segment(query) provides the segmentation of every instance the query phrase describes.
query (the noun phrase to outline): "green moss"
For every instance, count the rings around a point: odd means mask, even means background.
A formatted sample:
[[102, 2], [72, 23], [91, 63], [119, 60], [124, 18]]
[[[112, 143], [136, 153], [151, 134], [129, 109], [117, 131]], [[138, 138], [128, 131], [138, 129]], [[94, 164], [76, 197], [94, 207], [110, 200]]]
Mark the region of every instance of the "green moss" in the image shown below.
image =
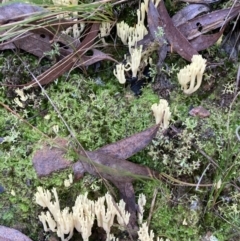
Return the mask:
[[[31, 232], [24, 226], [22, 231], [35, 241], [42, 230], [37, 218], [41, 209], [34, 203], [34, 196], [37, 186], [43, 186], [49, 189], [56, 187], [59, 194], [60, 203], [62, 207], [68, 206], [72, 206], [77, 196], [81, 193], [90, 192], [90, 196], [95, 199], [102, 193], [102, 184], [97, 179], [87, 176], [81, 181], [76, 183], [68, 189], [64, 187], [63, 182], [67, 177], [71, 170], [67, 170], [52, 174], [51, 176], [39, 179], [37, 176], [32, 164], [32, 154], [41, 147], [44, 141], [54, 142], [50, 138], [61, 137], [68, 137], [69, 133], [56, 112], [46, 98], [36, 90], [26, 90], [25, 94], [35, 94], [35, 99], [25, 104], [25, 108], [21, 108], [14, 102], [15, 94], [10, 98], [6, 99], [6, 95], [9, 90], [3, 87], [0, 93], [0, 100], [26, 119], [29, 125], [24, 122], [6, 109], [0, 108], [0, 127], [1, 137], [4, 137], [4, 141], [1, 145], [1, 154], [0, 171], [2, 178], [0, 178], [0, 185], [6, 190], [0, 195], [3, 213], [0, 217], [0, 223], [4, 225], [12, 227], [31, 222]], [[141, 131], [155, 123], [151, 113], [150, 108], [153, 103], [158, 102], [158, 98], [149, 88], [145, 88], [141, 97], [137, 98], [130, 93], [114, 79], [106, 81], [106, 85], [99, 85], [92, 79], [73, 73], [67, 82], [64, 76], [60, 78], [49, 86], [46, 90], [52, 100], [69, 126], [75, 134], [79, 142], [88, 150], [93, 150], [106, 144], [113, 142], [140, 131]], [[66, 157], [74, 162], [78, 158], [70, 145]], [[59, 131], [54, 131], [54, 127], [58, 126]], [[12, 189], [15, 193], [15, 197], [11, 193]]]
[[[213, 187], [201, 188], [196, 192], [193, 188], [177, 187], [158, 180], [139, 180], [135, 185], [136, 194], [143, 193], [148, 197], [144, 219], [148, 219], [153, 191], [157, 186], [159, 192], [156, 201], [150, 226], [154, 231], [156, 236], [168, 238], [172, 240], [198, 240], [208, 231], [213, 232], [219, 240], [230, 240], [239, 230], [238, 208], [240, 200], [236, 187], [239, 179], [239, 143], [235, 134], [236, 128], [239, 124], [239, 113], [240, 103], [237, 98], [231, 109], [222, 107], [231, 105], [231, 100], [223, 98], [223, 94], [232, 94], [236, 76], [237, 66], [228, 61], [215, 69], [208, 69], [204, 75], [203, 85], [199, 91], [190, 96], [184, 95], [180, 89], [176, 76], [177, 70], [183, 67], [188, 63], [177, 55], [171, 54], [166, 60], [166, 64], [172, 67], [164, 69], [176, 87], [170, 95], [170, 106], [172, 114], [171, 124], [178, 128], [180, 134], [173, 137], [158, 135], [149, 149], [143, 150], [129, 160], [153, 168], [160, 172], [164, 172], [182, 181], [194, 183], [213, 183]], [[52, 140], [56, 137], [63, 137], [71, 139], [69, 132], [43, 93], [36, 89], [23, 90], [25, 93], [34, 96], [24, 104], [24, 108], [20, 108], [13, 100], [17, 96], [13, 89], [0, 86], [0, 100], [27, 120], [29, 126], [6, 109], [0, 108], [0, 132], [5, 141], [1, 144], [0, 157], [0, 184], [5, 190], [0, 196], [0, 224], [17, 228], [20, 224], [22, 231], [34, 240], [39, 240], [39, 233], [44, 233], [37, 217], [42, 209], [35, 204], [34, 197], [37, 186], [43, 186], [48, 189], [56, 187], [59, 195], [61, 207], [72, 206], [77, 196], [87, 191], [92, 199], [96, 199], [106, 191], [101, 180], [87, 175], [80, 181], [67, 188], [62, 184], [72, 170], [66, 170], [41, 179], [38, 178], [32, 165], [32, 157], [35, 151], [39, 149], [44, 141], [54, 144]], [[150, 85], [144, 88], [142, 96], [138, 98], [134, 97], [128, 88], [120, 85], [112, 75], [112, 71], [104, 71], [111, 66], [107, 63], [103, 63], [104, 70], [89, 78], [80, 75], [78, 70], [72, 71], [70, 75], [64, 75], [45, 88], [48, 94], [79, 141], [88, 150], [94, 150], [106, 144], [111, 143], [141, 131], [155, 123], [150, 110], [152, 104], [159, 102], [159, 97], [153, 93]], [[23, 63], [10, 51], [0, 55], [1, 75], [2, 82], [7, 83], [10, 79], [15, 84], [26, 83], [31, 78]], [[38, 66], [38, 59], [28, 54], [21, 54], [22, 61], [31, 68], [36, 76], [41, 73], [41, 69], [49, 66], [49, 61], [43, 61], [43, 66]], [[211, 112], [210, 117], [206, 119], [188, 116], [189, 108], [202, 105]], [[220, 54], [218, 46], [214, 46], [202, 53], [211, 62], [217, 62], [227, 56]], [[76, 161], [78, 157], [73, 147], [77, 146], [72, 139], [65, 157], [72, 161]], [[131, 24], [136, 21], [136, 11], [129, 13], [132, 9], [128, 8], [122, 16], [128, 15], [126, 20]], [[211, 159], [216, 163], [218, 167], [212, 164], [207, 168], [211, 161], [192, 147], [193, 142]], [[191, 208], [191, 201], [196, 199], [199, 203], [197, 211]], [[167, 6], [174, 13], [178, 6], [168, 2]], [[209, 91], [205, 91], [204, 85], [214, 83]], [[27, 228], [23, 223], [32, 223]], [[95, 77], [101, 76], [101, 81]], [[12, 190], [16, 193], [13, 197]]]

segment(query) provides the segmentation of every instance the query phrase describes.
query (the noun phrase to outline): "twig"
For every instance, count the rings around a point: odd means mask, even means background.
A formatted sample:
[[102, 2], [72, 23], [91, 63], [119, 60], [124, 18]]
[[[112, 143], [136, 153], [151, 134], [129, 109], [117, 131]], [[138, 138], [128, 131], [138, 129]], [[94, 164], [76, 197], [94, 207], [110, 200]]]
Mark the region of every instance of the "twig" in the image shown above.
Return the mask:
[[235, 0], [230, 9], [226, 17], [225, 18], [225, 19], [219, 31], [221, 31], [226, 22], [227, 21], [230, 14], [235, 5], [236, 5], [237, 1], [238, 0]]
[[193, 147], [198, 150], [198, 152], [202, 154], [205, 158], [211, 162], [211, 164], [213, 164], [216, 168], [220, 168], [218, 164], [209, 156], [201, 149], [195, 144], [192, 144]]
[[236, 129], [236, 135], [239, 141], [240, 141], [240, 137], [239, 133], [240, 127], [239, 125]]
[[206, 172], [209, 168], [211, 164], [210, 162], [203, 172], [200, 178], [199, 179], [199, 180], [195, 189], [197, 191], [199, 188], [200, 182], [201, 184], [202, 179]]
[[156, 199], [158, 191], [158, 188], [155, 188], [153, 195], [151, 206], [147, 222], [147, 226], [149, 226], [150, 222], [152, 217], [153, 211], [155, 204]]
[[237, 98], [240, 94], [240, 92], [238, 92], [234, 97], [229, 107], [228, 115], [227, 124], [227, 133], [229, 133], [230, 119], [230, 113], [232, 109], [232, 107]]
[[[239, 63], [238, 70], [236, 80], [236, 85], [234, 95], [235, 97], [237, 94], [238, 89], [240, 80], [240, 65]], [[240, 35], [240, 32], [239, 33]]]

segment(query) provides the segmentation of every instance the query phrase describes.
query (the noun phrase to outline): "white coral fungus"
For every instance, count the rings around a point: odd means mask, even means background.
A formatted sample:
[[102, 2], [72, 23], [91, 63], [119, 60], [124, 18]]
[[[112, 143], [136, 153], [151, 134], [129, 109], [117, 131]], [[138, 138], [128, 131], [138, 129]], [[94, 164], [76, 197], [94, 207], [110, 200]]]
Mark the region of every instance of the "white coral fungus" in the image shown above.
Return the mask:
[[193, 55], [192, 60], [191, 58], [192, 63], [191, 64], [186, 66], [182, 69], [180, 71], [177, 76], [180, 84], [185, 94], [191, 94], [197, 90], [200, 86], [202, 81], [203, 74], [206, 67], [206, 60], [201, 57], [203, 56], [199, 55]]
[[151, 108], [155, 117], [156, 121], [156, 124], [160, 124], [160, 126], [164, 129], [168, 128], [169, 122], [171, 115], [170, 109], [166, 100], [162, 99], [160, 99], [159, 104], [153, 104]]

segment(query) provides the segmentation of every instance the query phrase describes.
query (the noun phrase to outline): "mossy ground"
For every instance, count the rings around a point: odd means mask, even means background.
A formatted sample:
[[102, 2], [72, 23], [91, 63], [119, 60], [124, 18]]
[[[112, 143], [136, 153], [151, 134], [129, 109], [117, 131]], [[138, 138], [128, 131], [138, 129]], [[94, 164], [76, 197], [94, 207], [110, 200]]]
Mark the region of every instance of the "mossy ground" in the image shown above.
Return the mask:
[[[200, 240], [207, 232], [211, 232], [221, 241], [239, 240], [239, 207], [240, 203], [239, 188], [239, 141], [236, 136], [236, 129], [239, 125], [240, 116], [239, 111], [240, 106], [239, 97], [233, 100], [234, 87], [237, 70], [237, 66], [228, 60], [221, 52], [218, 47], [214, 46], [201, 54], [211, 62], [224, 58], [224, 64], [214, 69], [207, 69], [204, 75], [204, 81], [199, 91], [190, 96], [184, 95], [178, 85], [175, 70], [168, 73], [174, 88], [171, 92], [169, 101], [172, 114], [171, 124], [181, 130], [180, 134], [172, 137], [159, 135], [149, 147], [131, 158], [131, 161], [153, 168], [157, 171], [167, 173], [180, 181], [196, 183], [202, 178], [202, 183], [214, 183], [214, 187], [187, 187], [183, 185], [176, 186], [166, 182], [155, 180], [143, 180], [135, 183], [136, 196], [143, 192], [147, 197], [147, 203], [144, 217], [147, 221], [150, 210], [153, 193], [156, 187], [158, 192], [151, 219], [150, 228], [154, 230], [156, 236], [167, 238], [171, 240]], [[56, 186], [59, 196], [61, 207], [72, 206], [77, 196], [81, 193], [89, 192], [89, 196], [93, 199], [103, 195], [106, 189], [102, 181], [87, 175], [80, 181], [67, 188], [62, 184], [72, 170], [66, 170], [41, 179], [38, 178], [32, 164], [32, 156], [44, 140], [51, 140], [57, 137], [70, 137], [69, 133], [50, 103], [41, 91], [36, 89], [24, 90], [24, 94], [33, 96], [21, 108], [14, 100], [17, 96], [13, 88], [2, 85], [0, 92], [0, 101], [9, 107], [12, 111], [2, 106], [0, 110], [0, 138], [4, 138], [4, 142], [0, 144], [0, 189], [0, 225], [17, 228], [34, 240], [44, 241], [48, 235], [44, 233], [41, 224], [38, 219], [41, 209], [34, 203], [34, 196], [38, 185], [50, 189]], [[158, 102], [159, 96], [153, 93], [152, 83], [145, 87], [140, 97], [135, 97], [128, 88], [121, 86], [113, 76], [111, 65], [102, 65], [100, 75], [100, 82], [96, 75], [85, 76], [78, 70], [73, 71], [70, 75], [64, 75], [60, 78], [46, 87], [46, 91], [77, 138], [85, 149], [92, 150], [121, 139], [143, 130], [154, 124], [154, 119], [150, 110], [152, 104]], [[15, 85], [28, 81], [30, 76], [19, 60], [16, 56], [20, 54], [25, 64], [29, 64], [34, 74], [38, 75], [41, 70], [38, 66], [38, 59], [25, 53], [3, 52], [0, 57], [1, 78], [3, 83], [7, 83], [11, 79]], [[210, 117], [205, 119], [189, 116], [190, 107], [203, 106], [211, 112]], [[167, 62], [169, 66], [177, 66], [179, 70], [187, 63], [176, 55], [168, 56]], [[75, 162], [78, 156], [70, 149], [66, 157]], [[52, 63], [45, 61], [42, 65], [47, 66]], [[196, 145], [199, 149], [194, 148], [192, 144]], [[203, 150], [205, 157], [199, 150]]]

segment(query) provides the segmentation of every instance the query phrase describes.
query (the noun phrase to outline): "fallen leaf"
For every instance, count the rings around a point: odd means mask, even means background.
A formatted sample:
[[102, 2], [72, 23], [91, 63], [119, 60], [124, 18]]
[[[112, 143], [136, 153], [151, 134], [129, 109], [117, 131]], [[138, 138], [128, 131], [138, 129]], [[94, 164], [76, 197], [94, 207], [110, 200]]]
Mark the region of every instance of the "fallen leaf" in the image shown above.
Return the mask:
[[[50, 68], [42, 74], [37, 77], [38, 80], [41, 85], [45, 85], [52, 82], [60, 76], [67, 71], [69, 71], [77, 62], [88, 50], [92, 48], [93, 43], [98, 33], [99, 28], [99, 24], [95, 23], [91, 26], [91, 28], [88, 34], [81, 43], [78, 49], [73, 53], [65, 57]], [[30, 85], [34, 87], [38, 86], [38, 85], [35, 80], [32, 80], [32, 81], [22, 86], [28, 86]]]
[[189, 4], [180, 10], [173, 16], [172, 17], [173, 24], [177, 27], [178, 26], [185, 23], [190, 20], [203, 13], [205, 13], [210, 11], [210, 7], [208, 5], [204, 4]]
[[49, 36], [45, 35], [44, 34], [44, 38], [41, 34], [27, 33], [25, 37], [18, 38], [13, 42], [16, 48], [21, 49], [36, 56], [40, 58], [44, 56], [44, 53], [51, 51], [51, 47], [50, 40]]
[[[240, 6], [235, 7], [231, 9], [233, 10], [227, 9], [217, 10], [197, 17], [179, 26], [178, 25], [178, 30], [189, 40], [193, 39], [210, 31], [218, 28], [222, 27], [223, 23], [227, 24], [229, 21], [238, 15], [240, 10]], [[226, 17], [228, 19], [225, 21]]]
[[216, 43], [223, 33], [224, 29], [224, 27], [220, 32], [213, 34], [205, 35], [201, 35], [194, 39], [190, 41], [191, 45], [198, 51], [204, 50]]
[[77, 63], [76, 66], [80, 67], [83, 66], [88, 66], [93, 64], [102, 60], [108, 60], [118, 63], [118, 61], [117, 61], [107, 54], [106, 54], [101, 51], [96, 49], [92, 49], [93, 54], [94, 55], [90, 56], [83, 55]]
[[96, 150], [102, 152], [103, 152], [114, 157], [125, 159], [126, 159], [130, 157], [136, 153], [140, 151], [148, 145], [156, 135], [156, 134], [159, 129], [159, 125], [155, 125], [155, 126], [149, 128], [144, 131], [135, 134], [131, 136], [111, 144], [107, 145], [104, 146]]
[[9, 3], [5, 5], [0, 6], [0, 24], [4, 24], [9, 22], [10, 21], [16, 21], [21, 19], [25, 19], [25, 18], [30, 16], [34, 14], [38, 14], [47, 11], [43, 8], [32, 4], [24, 3], [20, 3], [14, 2], [16, 3]]
[[45, 143], [41, 149], [36, 151], [34, 155], [32, 160], [34, 168], [38, 176], [41, 177], [50, 175], [53, 172], [62, 170], [68, 168], [71, 164], [72, 163], [64, 158], [65, 153], [66, 155], [67, 141], [63, 139], [57, 139], [53, 141], [55, 142], [57, 146], [53, 147]]
[[[158, 9], [158, 18], [155, 20], [158, 21], [160, 27], [162, 27], [166, 36], [166, 37], [171, 45], [172, 45], [174, 49], [180, 56], [189, 61], [191, 61], [191, 59], [193, 55], [197, 55], [198, 53], [192, 46], [179, 29], [175, 27], [168, 13], [164, 4], [164, 1], [160, 1], [160, 2], [157, 9]], [[156, 11], [154, 4], [150, 1], [149, 3], [149, 7], [150, 13]]]
[[147, 18], [148, 20], [148, 27], [152, 37], [149, 37], [148, 42], [151, 41], [157, 40], [160, 44], [160, 46], [165, 45], [166, 45], [166, 40], [165, 31], [162, 36], [159, 33], [159, 26], [160, 28], [159, 21], [159, 14], [156, 8], [152, 2], [150, 0], [149, 6]]
[[159, 15], [154, 5], [152, 3], [148, 10], [149, 11], [147, 16], [148, 22], [148, 27], [150, 32], [151, 33], [146, 36], [145, 36], [143, 40], [139, 42], [139, 44], [143, 44], [144, 47], [150, 46], [155, 40], [157, 40], [159, 44], [158, 53], [158, 57], [157, 68], [160, 69], [163, 65], [165, 59], [167, 55], [168, 50], [166, 38], [165, 34], [162, 35], [162, 37], [160, 33], [159, 35], [159, 26], [160, 28], [158, 21], [155, 20], [158, 19]]
[[126, 202], [126, 208], [130, 213], [130, 221], [128, 227], [135, 230], [137, 226], [136, 206], [134, 188], [133, 190], [132, 182], [137, 179], [149, 178], [153, 178], [159, 174], [147, 167], [130, 162], [124, 159], [132, 155], [146, 147], [154, 137], [160, 126], [156, 125], [146, 130], [114, 143], [107, 145], [95, 151], [79, 151], [79, 159], [76, 163], [72, 164], [63, 157], [67, 148], [67, 142], [64, 140], [55, 139], [55, 145], [60, 147], [50, 147], [45, 144], [42, 149], [37, 151], [34, 155], [33, 160], [33, 164], [38, 176], [43, 176], [48, 175], [52, 172], [60, 170], [69, 167], [71, 164], [74, 174], [75, 181], [82, 177], [86, 172], [92, 175], [111, 181], [119, 190], [121, 197]]

